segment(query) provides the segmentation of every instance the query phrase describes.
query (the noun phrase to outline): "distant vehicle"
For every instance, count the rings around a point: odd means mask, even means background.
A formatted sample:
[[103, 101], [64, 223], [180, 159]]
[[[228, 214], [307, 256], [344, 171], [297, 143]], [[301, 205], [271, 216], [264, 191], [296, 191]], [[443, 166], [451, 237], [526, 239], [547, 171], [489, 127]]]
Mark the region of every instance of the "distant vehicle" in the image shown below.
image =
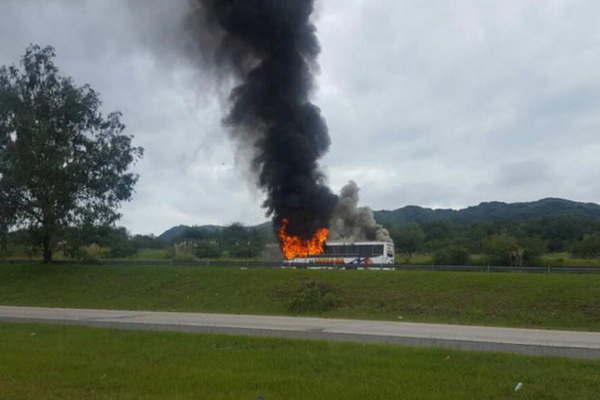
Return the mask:
[[371, 241], [369, 242], [355, 242], [351, 243], [339, 242], [329, 242], [325, 244], [324, 253], [317, 255], [311, 255], [304, 257], [298, 257], [287, 261], [293, 264], [317, 264], [340, 265], [368, 265], [393, 264], [395, 259], [394, 254], [394, 246], [393, 242], [383, 242]]

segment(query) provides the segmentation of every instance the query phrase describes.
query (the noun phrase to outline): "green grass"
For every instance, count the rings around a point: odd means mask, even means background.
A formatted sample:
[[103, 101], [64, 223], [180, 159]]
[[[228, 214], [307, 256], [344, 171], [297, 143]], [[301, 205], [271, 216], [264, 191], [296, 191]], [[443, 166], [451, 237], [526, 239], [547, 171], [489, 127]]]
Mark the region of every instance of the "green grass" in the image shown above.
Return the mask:
[[433, 265], [433, 257], [431, 254], [423, 253], [415, 253], [409, 257], [405, 254], [397, 254], [395, 258], [395, 262], [399, 264], [414, 265]]
[[[600, 267], [600, 258], [578, 258], [567, 252], [562, 252], [560, 253], [548, 253], [540, 256], [537, 264], [544, 266], [551, 266], [559, 267], [563, 266], [586, 267]], [[400, 264], [423, 265], [430, 265], [434, 264], [434, 260], [433, 255], [426, 253], [417, 253], [409, 257], [402, 254], [396, 255], [396, 262]], [[482, 254], [470, 254], [468, 265], [487, 265], [489, 262], [486, 256]]]
[[[405, 254], [397, 254], [395, 258], [395, 262], [399, 264], [410, 265], [434, 265], [435, 263], [433, 254], [427, 253], [415, 253], [409, 257]], [[469, 257], [468, 265], [487, 265], [487, 257], [482, 254], [471, 254]]]
[[323, 271], [223, 268], [177, 267], [4, 265], [0, 267], [0, 304], [59, 307], [237, 313], [279, 315], [293, 314], [289, 308], [306, 281], [316, 281], [328, 288], [327, 302], [332, 304], [329, 309], [305, 308], [314, 311], [304, 314], [336, 318], [351, 318], [507, 326], [575, 329], [600, 331], [600, 275], [531, 274], [517, 273], [476, 273], [409, 271], [388, 272], [366, 271]]
[[171, 259], [171, 252], [167, 249], [140, 249], [134, 256], [130, 257], [131, 259], [142, 260], [167, 260]]
[[488, 260], [488, 256], [481, 254], [471, 254], [469, 257], [469, 264], [472, 265], [486, 265]]
[[[558, 267], [565, 266], [600, 267], [600, 258], [578, 258], [567, 252], [549, 253], [541, 255], [537, 264], [544, 266], [554, 266]], [[173, 259], [172, 251], [169, 249], [140, 249], [135, 255], [117, 260], [135, 260], [140, 261], [169, 260]], [[426, 253], [415, 253], [409, 257], [405, 254], [397, 254], [394, 261], [399, 264], [412, 265], [430, 265], [434, 264], [434, 258], [432, 254]], [[8, 259], [19, 260], [41, 261], [41, 255], [39, 254], [32, 256], [26, 254], [25, 250], [21, 249], [14, 252]], [[488, 258], [482, 254], [470, 254], [468, 265], [485, 265], [489, 264]], [[198, 261], [198, 259], [190, 253], [183, 253], [174, 258], [181, 261]], [[260, 261], [259, 259], [253, 258], [230, 258], [222, 257], [221, 261], [233, 260], [234, 261]], [[58, 250], [54, 255], [54, 259], [58, 261], [70, 259]], [[109, 249], [103, 249], [107, 252]]]
[[600, 267], [600, 258], [579, 258], [575, 257], [569, 253], [563, 252], [565, 253], [552, 253], [546, 254], [540, 257], [540, 261], [543, 265], [556, 266], [567, 266]]
[[[256, 399], [261, 395], [266, 399], [401, 399], [405, 400], [462, 399], [597, 399], [600, 388], [600, 362], [539, 358], [504, 354], [463, 352], [438, 349], [423, 349], [384, 345], [372, 345], [172, 333], [140, 332], [45, 325], [0, 324], [0, 398], [4, 400], [37, 399], [57, 400], [82, 399], [236, 399]], [[515, 393], [514, 388], [519, 381], [523, 383], [522, 389]]]

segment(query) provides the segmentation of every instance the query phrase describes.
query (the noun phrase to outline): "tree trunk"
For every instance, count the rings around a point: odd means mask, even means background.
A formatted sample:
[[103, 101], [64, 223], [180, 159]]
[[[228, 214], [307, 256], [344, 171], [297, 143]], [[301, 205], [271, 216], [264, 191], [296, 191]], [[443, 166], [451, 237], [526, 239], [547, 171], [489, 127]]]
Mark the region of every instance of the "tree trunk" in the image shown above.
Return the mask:
[[8, 229], [6, 225], [1, 226], [1, 237], [0, 241], [1, 241], [0, 247], [0, 251], [2, 255], [6, 255], [8, 252]]
[[50, 235], [48, 235], [44, 237], [43, 242], [43, 260], [45, 264], [48, 264], [52, 262], [52, 253], [51, 240]]

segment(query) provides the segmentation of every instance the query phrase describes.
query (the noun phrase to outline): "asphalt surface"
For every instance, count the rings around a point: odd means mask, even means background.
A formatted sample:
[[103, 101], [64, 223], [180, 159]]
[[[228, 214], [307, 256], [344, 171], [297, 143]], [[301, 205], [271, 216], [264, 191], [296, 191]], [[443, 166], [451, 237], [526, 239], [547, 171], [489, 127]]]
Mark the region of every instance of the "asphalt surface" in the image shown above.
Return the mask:
[[34, 322], [66, 324], [124, 329], [154, 330], [245, 335], [361, 342], [390, 343], [414, 346], [424, 346], [483, 351], [511, 352], [532, 355], [595, 359], [600, 359], [600, 332], [563, 331], [551, 330], [506, 328], [437, 324], [291, 317], [218, 314], [103, 310], [0, 306], [0, 322]]

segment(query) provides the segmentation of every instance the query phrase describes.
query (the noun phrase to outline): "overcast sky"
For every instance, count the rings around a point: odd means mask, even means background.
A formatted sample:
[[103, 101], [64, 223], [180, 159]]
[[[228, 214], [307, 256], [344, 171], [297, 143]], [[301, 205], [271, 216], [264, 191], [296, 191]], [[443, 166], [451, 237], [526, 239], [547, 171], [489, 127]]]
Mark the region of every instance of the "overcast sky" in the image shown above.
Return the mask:
[[[352, 178], [360, 185], [362, 203], [376, 209], [394, 209], [406, 205], [461, 208], [484, 201], [528, 201], [550, 196], [596, 202], [600, 197], [600, 30], [600, 3], [593, 0], [488, 0], [484, 1], [321, 0], [316, 18], [322, 49], [316, 101], [327, 120], [332, 138], [331, 151], [321, 162], [335, 191]], [[81, 84], [89, 83], [102, 94], [105, 111], [122, 110], [129, 132], [146, 151], [144, 159], [134, 167], [141, 176], [133, 200], [124, 206], [122, 223], [135, 233], [157, 233], [177, 224], [223, 224], [239, 221], [250, 224], [266, 220], [260, 206], [262, 197], [236, 166], [235, 150], [221, 124], [220, 98], [212, 91], [205, 75], [165, 43], [184, 43], [178, 36], [184, 0], [89, 0], [0, 0], [0, 64], [16, 63], [29, 43], [55, 46], [59, 68]]]

